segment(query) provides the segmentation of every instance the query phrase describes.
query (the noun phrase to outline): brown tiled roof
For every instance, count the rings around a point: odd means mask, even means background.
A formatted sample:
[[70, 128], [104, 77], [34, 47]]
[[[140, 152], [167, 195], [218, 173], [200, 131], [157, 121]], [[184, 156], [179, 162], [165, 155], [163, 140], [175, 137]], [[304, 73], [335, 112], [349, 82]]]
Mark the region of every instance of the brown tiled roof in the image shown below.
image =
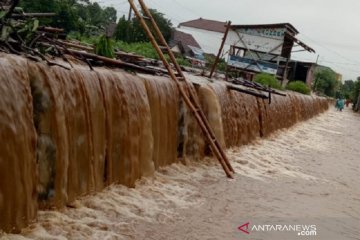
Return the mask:
[[213, 20], [209, 20], [200, 18], [198, 19], [185, 22], [179, 24], [179, 26], [183, 26], [201, 29], [211, 31], [223, 33], [226, 31], [226, 22], [217, 21]]
[[186, 33], [176, 30], [173, 33], [173, 42], [180, 43], [184, 46], [190, 46], [194, 47], [201, 48], [197, 41], [194, 38], [191, 34]]

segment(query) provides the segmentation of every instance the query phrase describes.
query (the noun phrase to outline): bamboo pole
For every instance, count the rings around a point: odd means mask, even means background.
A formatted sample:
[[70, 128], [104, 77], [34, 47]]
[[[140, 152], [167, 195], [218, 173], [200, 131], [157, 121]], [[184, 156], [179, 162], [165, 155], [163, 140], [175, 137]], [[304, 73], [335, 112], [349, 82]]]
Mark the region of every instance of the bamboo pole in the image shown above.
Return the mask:
[[22, 14], [12, 14], [11, 17], [14, 18], [18, 18], [35, 17], [52, 17], [56, 16], [56, 13], [24, 13]]
[[[200, 101], [197, 97], [197, 95], [186, 79], [182, 71], [180, 66], [178, 64], [174, 55], [168, 45], [166, 41], [152, 16], [149, 10], [143, 1], [144, 0], [139, 0], [142, 9], [151, 22], [156, 32], [160, 39], [159, 39], [162, 45], [166, 47], [168, 54], [177, 71], [184, 80], [186, 85], [189, 90], [190, 94], [190, 96], [193, 100], [197, 108], [201, 109]], [[225, 162], [230, 171], [234, 173], [235, 172], [228, 159], [226, 155], [218, 141], [216, 140], [215, 143], [216, 148], [217, 148]], [[209, 129], [209, 133], [211, 137], [211, 139], [217, 139], [215, 135], [203, 111], [200, 111], [199, 113], [207, 129]], [[145, 22], [144, 22], [146, 26], [147, 26]]]
[[56, 40], [55, 42], [61, 44], [62, 44], [68, 47], [71, 47], [83, 50], [94, 52], [94, 48], [92, 47], [90, 47], [86, 46], [73, 43], [65, 41]]
[[[165, 58], [161, 50], [154, 37], [140, 13], [137, 9], [133, 1], [134, 0], [129, 0], [130, 5], [132, 8], [135, 14], [138, 18], [140, 22], [151, 42], [156, 51], [163, 62], [170, 76], [175, 82], [185, 102], [190, 109], [193, 113], [200, 127], [207, 138], [210, 139], [210, 145], [213, 152], [219, 161], [226, 174], [228, 178], [233, 178], [231, 171], [223, 158], [221, 153], [217, 147], [215, 141], [212, 140], [212, 136], [204, 122], [199, 112], [202, 112], [201, 109], [195, 107], [191, 101], [188, 97], [185, 91], [177, 78], [170, 65]], [[143, 8], [144, 12], [148, 11], [145, 5], [142, 1], [139, 1]], [[158, 34], [161, 40], [165, 40], [162, 35], [163, 34]], [[178, 73], [183, 76], [181, 69], [180, 68], [180, 72], [178, 69]], [[170, 54], [171, 50], [169, 52], [170, 58], [175, 57]], [[169, 48], [167, 44], [163, 45]], [[156, 28], [156, 24], [153, 26]], [[154, 20], [150, 17], [152, 21]]]

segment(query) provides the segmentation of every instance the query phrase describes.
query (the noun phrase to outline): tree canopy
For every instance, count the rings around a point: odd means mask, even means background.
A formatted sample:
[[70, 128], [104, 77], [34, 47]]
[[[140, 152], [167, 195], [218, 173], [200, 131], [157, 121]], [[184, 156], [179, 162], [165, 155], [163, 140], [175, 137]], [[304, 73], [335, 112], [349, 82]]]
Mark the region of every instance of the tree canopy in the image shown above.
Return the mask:
[[355, 86], [355, 82], [352, 80], [346, 80], [342, 85], [341, 83], [340, 92], [341, 97], [345, 98], [346, 99], [350, 99], [352, 94], [352, 92]]
[[81, 34], [85, 34], [89, 28], [103, 28], [112, 22], [116, 22], [117, 16], [116, 8], [110, 7], [103, 8], [96, 2], [91, 2], [88, 0], [25, 0], [20, 2], [20, 7], [22, 7], [25, 12], [53, 12], [57, 14], [56, 16], [50, 19], [41, 19], [42, 23], [56, 27], [64, 28], [66, 32], [75, 31], [79, 32]]
[[[360, 103], [359, 105], [358, 102], [360, 98], [360, 77], [357, 78], [357, 81], [354, 82], [354, 84], [353, 88], [351, 92], [351, 98], [354, 104], [355, 107], [357, 104], [358, 109], [360, 107]], [[356, 110], [360, 110], [360, 109], [359, 109]]]
[[[131, 18], [129, 22], [124, 15], [119, 20], [116, 31], [115, 36], [116, 39], [126, 42], [147, 42], [148, 39], [144, 31], [137, 18]], [[163, 35], [167, 42], [171, 39], [172, 29], [173, 26], [171, 21], [165, 17], [163, 13], [161, 13], [154, 9], [149, 9], [152, 15]]]
[[336, 90], [337, 90], [340, 84], [340, 83], [336, 78], [336, 73], [332, 70], [328, 68], [324, 68], [320, 69], [315, 73], [314, 90], [319, 93], [326, 95], [326, 96], [335, 97]]

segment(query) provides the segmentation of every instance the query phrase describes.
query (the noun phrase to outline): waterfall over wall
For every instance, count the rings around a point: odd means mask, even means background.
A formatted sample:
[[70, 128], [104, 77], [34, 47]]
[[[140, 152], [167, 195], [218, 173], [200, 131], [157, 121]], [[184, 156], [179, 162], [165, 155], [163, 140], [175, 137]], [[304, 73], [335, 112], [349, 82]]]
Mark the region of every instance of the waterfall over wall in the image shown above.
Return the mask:
[[[181, 98], [176, 86], [169, 78], [100, 68], [91, 71], [88, 66], [77, 65], [70, 71], [57, 66], [50, 67], [45, 64], [32, 62], [17, 56], [1, 54], [0, 59], [0, 134], [3, 140], [0, 153], [0, 229], [8, 232], [18, 231], [36, 218], [37, 209], [60, 208], [72, 203], [76, 199], [84, 195], [99, 191], [111, 184], [123, 184], [132, 188], [141, 176], [150, 176], [159, 168], [178, 162], [199, 161], [210, 152], [199, 126]], [[328, 108], [327, 100], [293, 93], [289, 93], [287, 97], [273, 96], [271, 105], [267, 101], [234, 91], [229, 91], [221, 81], [210, 82], [203, 78], [188, 74], [188, 79], [198, 82], [193, 87], [198, 94], [201, 105], [221, 145], [231, 147], [247, 144], [259, 137], [264, 137], [279, 129], [289, 127], [298, 122], [312, 117]]]
[[0, 57], [0, 135], [1, 139], [0, 150], [0, 230], [8, 231], [12, 231], [14, 227], [18, 229], [26, 226], [28, 222], [36, 217], [37, 205], [37, 199], [36, 182], [37, 178], [36, 159], [36, 134], [33, 121], [33, 110], [31, 93], [27, 71], [27, 64], [25, 60], [20, 58], [10, 57], [4, 58]]

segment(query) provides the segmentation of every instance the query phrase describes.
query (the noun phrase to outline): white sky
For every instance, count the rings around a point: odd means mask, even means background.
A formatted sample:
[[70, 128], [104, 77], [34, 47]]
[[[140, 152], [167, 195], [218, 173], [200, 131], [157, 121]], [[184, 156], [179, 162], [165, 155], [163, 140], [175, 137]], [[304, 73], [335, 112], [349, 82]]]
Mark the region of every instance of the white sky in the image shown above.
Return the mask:
[[[319, 53], [319, 64], [325, 65], [344, 75], [343, 80], [354, 79], [360, 75], [360, 0], [220, 0], [216, 1], [204, 0], [144, 0], [149, 8], [154, 8], [165, 14], [167, 18], [171, 19], [176, 27], [178, 23], [202, 17], [203, 18], [224, 21], [231, 20], [233, 24], [260, 24], [288, 22], [292, 24], [298, 29], [300, 33], [297, 37], [316, 50], [316, 54], [312, 54], [304, 52], [298, 53], [293, 53], [292, 58], [299, 60], [315, 62]], [[114, 6], [118, 11], [118, 16], [127, 15], [129, 8], [128, 0], [98, 0], [104, 6]]]

